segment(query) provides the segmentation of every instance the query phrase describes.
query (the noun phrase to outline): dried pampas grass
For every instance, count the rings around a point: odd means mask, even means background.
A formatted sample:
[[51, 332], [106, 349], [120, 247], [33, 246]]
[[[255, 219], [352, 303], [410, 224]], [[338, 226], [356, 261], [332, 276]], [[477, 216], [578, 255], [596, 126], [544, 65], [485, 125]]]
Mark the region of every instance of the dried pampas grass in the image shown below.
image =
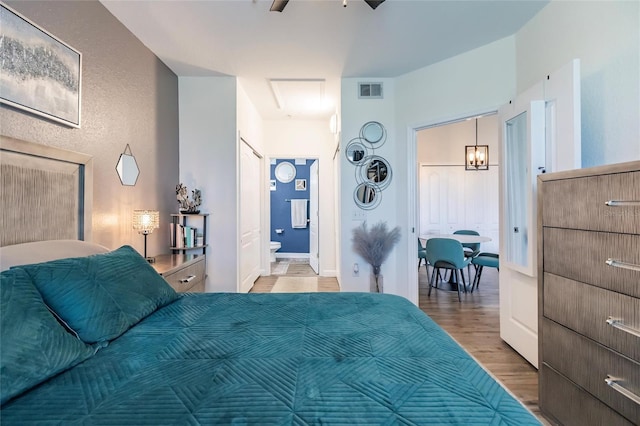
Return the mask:
[[392, 231], [388, 231], [386, 222], [380, 222], [374, 225], [369, 230], [365, 221], [358, 227], [353, 230], [353, 236], [352, 241], [354, 251], [372, 266], [374, 275], [376, 278], [376, 284], [380, 271], [380, 267], [388, 257], [392, 249], [400, 240], [400, 228], [396, 226]]

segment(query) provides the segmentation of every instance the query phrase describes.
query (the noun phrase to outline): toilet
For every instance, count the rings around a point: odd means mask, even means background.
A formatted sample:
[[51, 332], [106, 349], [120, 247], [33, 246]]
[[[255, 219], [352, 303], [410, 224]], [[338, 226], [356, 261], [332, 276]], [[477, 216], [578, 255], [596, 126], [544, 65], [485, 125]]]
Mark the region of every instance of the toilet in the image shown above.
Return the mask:
[[270, 262], [276, 262], [276, 251], [280, 249], [281, 247], [281, 243], [276, 241], [271, 241], [270, 244]]

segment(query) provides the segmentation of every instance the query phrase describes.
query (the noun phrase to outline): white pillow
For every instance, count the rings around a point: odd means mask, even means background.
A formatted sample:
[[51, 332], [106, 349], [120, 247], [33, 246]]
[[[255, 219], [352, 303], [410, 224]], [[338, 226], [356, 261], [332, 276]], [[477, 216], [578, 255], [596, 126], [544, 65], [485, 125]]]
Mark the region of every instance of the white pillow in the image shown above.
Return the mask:
[[94, 254], [104, 253], [111, 250], [103, 246], [96, 244], [78, 240], [49, 240], [43, 241], [33, 242], [0, 247], [0, 271], [6, 270], [13, 266], [45, 262], [64, 258], [88, 256]]

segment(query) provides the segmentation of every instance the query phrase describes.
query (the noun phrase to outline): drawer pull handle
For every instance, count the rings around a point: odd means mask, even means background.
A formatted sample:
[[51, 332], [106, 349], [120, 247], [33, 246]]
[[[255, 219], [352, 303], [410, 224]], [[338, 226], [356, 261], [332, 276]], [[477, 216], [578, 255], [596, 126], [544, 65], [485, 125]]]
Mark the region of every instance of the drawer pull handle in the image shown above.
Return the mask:
[[605, 202], [605, 205], [611, 207], [617, 207], [640, 206], [640, 201], [630, 200], [631, 201], [615, 200], [610, 200]]
[[605, 263], [610, 266], [640, 272], [640, 265], [638, 265], [617, 260], [610, 258], [608, 258]]
[[629, 326], [624, 324], [624, 323], [621, 319], [617, 319], [612, 317], [608, 317], [606, 321], [607, 324], [613, 327], [637, 337], [640, 337], [640, 330], [635, 329]]
[[180, 283], [187, 283], [193, 280], [196, 276], [194, 275], [190, 275], [185, 278], [180, 279]]
[[640, 396], [637, 395], [624, 387], [617, 382], [623, 381], [623, 379], [614, 377], [608, 375], [605, 380], [606, 384], [616, 391], [623, 395], [634, 402], [640, 405]]

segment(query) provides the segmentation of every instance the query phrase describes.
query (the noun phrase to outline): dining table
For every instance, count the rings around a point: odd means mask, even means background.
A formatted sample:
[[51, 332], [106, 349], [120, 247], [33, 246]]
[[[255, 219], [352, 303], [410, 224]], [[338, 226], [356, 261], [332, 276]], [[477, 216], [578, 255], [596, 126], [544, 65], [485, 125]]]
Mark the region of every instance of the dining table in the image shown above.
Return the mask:
[[463, 244], [478, 243], [490, 242], [492, 240], [490, 237], [479, 235], [453, 234], [435, 234], [430, 233], [426, 234], [421, 234], [419, 237], [420, 239], [425, 241], [432, 238], [447, 238], [456, 240]]
[[[456, 240], [463, 244], [468, 244], [489, 242], [492, 240], [489, 236], [460, 234], [443, 234], [427, 233], [419, 235], [420, 240], [425, 241], [434, 238], [447, 238]], [[438, 289], [457, 292], [457, 283], [453, 279], [453, 273], [451, 273], [448, 280], [440, 282], [441, 286], [435, 287]], [[471, 277], [469, 277], [469, 281], [471, 281]]]

